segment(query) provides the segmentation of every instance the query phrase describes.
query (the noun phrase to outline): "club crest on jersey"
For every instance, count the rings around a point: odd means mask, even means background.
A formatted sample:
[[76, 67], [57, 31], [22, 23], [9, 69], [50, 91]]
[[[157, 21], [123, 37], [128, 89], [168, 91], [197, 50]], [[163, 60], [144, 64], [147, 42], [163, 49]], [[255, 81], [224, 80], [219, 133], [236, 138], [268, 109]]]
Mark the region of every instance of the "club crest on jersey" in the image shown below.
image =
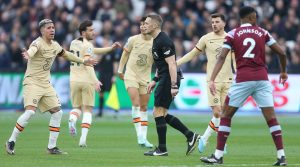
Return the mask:
[[88, 48], [87, 52], [90, 54], [94, 53], [93, 52], [92, 48]]
[[170, 54], [170, 50], [167, 51], [163, 53], [166, 55], [169, 55]]

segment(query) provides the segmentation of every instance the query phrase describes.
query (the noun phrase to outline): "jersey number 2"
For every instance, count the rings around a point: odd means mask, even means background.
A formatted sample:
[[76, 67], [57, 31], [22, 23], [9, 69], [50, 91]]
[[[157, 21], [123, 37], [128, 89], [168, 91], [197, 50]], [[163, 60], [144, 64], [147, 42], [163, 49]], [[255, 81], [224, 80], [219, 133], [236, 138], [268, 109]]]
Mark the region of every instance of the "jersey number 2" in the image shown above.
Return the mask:
[[246, 52], [244, 53], [243, 57], [246, 58], [254, 58], [255, 54], [251, 53], [254, 48], [256, 44], [255, 40], [252, 38], [245, 38], [243, 41], [243, 46], [247, 46], [249, 42], [250, 44], [250, 45]]

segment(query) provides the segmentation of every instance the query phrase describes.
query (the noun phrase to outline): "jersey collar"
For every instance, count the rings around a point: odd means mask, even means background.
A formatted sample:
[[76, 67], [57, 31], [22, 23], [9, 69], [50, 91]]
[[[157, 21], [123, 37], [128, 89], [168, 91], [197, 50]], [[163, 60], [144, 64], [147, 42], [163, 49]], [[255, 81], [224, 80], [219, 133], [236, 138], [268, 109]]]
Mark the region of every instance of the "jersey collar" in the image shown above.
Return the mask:
[[239, 27], [244, 27], [251, 26], [253, 25], [249, 23], [245, 23], [243, 24]]

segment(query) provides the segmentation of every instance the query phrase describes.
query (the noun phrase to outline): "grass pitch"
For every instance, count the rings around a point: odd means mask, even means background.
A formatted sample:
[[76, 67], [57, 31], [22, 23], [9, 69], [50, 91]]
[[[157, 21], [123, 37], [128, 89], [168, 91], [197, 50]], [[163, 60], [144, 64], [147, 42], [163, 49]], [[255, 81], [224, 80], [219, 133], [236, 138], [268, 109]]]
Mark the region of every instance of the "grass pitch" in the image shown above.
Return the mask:
[[[0, 142], [2, 150], [0, 153], [0, 167], [83, 167], [106, 166], [184, 166], [206, 166], [199, 159], [200, 156], [207, 156], [214, 152], [215, 146], [216, 135], [212, 136], [208, 145], [204, 153], [200, 155], [196, 149], [190, 156], [185, 156], [186, 148], [186, 139], [181, 133], [168, 126], [167, 135], [168, 157], [147, 157], [142, 154], [150, 149], [141, 148], [137, 144], [134, 127], [131, 122], [130, 113], [126, 112], [120, 115], [118, 119], [114, 119], [111, 115], [105, 115], [104, 118], [93, 118], [93, 123], [87, 139], [88, 148], [78, 148], [79, 136], [71, 137], [68, 132], [67, 121], [67, 114], [64, 115], [61, 128], [61, 132], [58, 141], [58, 147], [68, 152], [68, 155], [47, 155], [46, 150], [49, 132], [48, 126], [50, 115], [38, 113], [32, 118], [22, 134], [18, 138], [15, 149], [16, 155], [12, 156], [6, 154], [4, 144], [9, 137], [20, 113], [8, 112], [0, 112]], [[248, 116], [242, 116], [236, 115], [232, 122], [232, 129], [227, 148], [228, 153], [224, 158], [224, 166], [270, 166], [275, 161], [276, 155], [276, 151], [268, 127], [263, 119], [262, 115]], [[300, 166], [300, 115], [292, 114], [294, 115], [282, 115], [278, 116], [279, 121], [283, 130], [284, 144], [288, 162], [288, 166]], [[210, 119], [210, 113], [204, 114], [192, 114], [182, 115], [177, 112], [173, 115], [177, 115], [189, 128], [202, 134], [206, 128], [207, 124]], [[150, 123], [148, 133], [148, 140], [154, 144], [157, 144], [157, 138], [155, 124], [151, 115], [149, 115]], [[77, 127], [80, 133], [79, 121]]]

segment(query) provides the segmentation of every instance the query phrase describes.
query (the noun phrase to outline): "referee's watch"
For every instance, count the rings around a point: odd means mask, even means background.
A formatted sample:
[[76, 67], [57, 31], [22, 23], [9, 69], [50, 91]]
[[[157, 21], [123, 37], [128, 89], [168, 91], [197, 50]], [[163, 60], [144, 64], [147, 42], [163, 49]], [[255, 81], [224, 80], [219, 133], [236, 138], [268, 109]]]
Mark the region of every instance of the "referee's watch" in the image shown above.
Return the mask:
[[159, 80], [160, 79], [156, 76], [155, 75], [152, 79], [152, 81], [158, 82]]
[[171, 85], [171, 89], [178, 89], [178, 87], [176, 83]]

